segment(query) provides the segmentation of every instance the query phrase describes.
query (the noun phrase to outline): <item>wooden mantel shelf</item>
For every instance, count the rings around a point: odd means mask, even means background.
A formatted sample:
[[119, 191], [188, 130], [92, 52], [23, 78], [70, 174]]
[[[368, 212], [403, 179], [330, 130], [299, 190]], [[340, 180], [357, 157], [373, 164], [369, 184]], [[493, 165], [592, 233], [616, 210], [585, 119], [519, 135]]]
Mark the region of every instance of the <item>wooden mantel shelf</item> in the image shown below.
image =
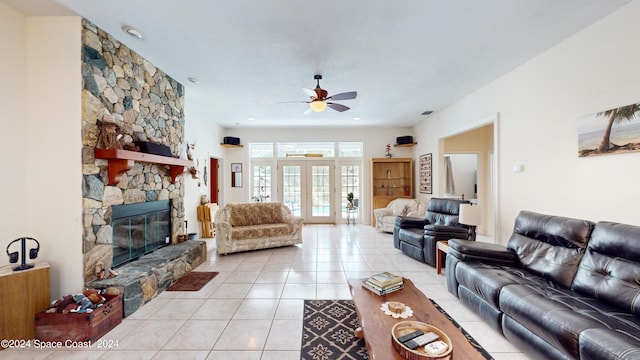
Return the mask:
[[184, 171], [185, 167], [190, 167], [194, 166], [193, 161], [188, 160], [145, 153], [127, 150], [117, 149], [95, 149], [95, 157], [98, 159], [104, 159], [108, 160], [108, 169], [109, 185], [116, 185], [120, 180], [122, 175], [133, 167], [136, 161], [151, 163], [162, 165], [169, 165], [171, 172], [171, 182], [174, 183], [177, 176], [181, 175]]

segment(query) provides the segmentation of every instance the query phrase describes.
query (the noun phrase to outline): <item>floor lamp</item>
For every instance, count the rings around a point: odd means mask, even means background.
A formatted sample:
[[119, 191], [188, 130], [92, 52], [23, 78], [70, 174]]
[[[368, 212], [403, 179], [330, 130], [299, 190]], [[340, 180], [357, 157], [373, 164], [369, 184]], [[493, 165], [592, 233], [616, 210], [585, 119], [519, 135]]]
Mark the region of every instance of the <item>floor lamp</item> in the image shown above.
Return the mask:
[[482, 209], [480, 206], [474, 206], [471, 204], [461, 204], [459, 212], [459, 223], [469, 226], [468, 235], [468, 240], [475, 241], [476, 239], [476, 227], [481, 225], [481, 221]]

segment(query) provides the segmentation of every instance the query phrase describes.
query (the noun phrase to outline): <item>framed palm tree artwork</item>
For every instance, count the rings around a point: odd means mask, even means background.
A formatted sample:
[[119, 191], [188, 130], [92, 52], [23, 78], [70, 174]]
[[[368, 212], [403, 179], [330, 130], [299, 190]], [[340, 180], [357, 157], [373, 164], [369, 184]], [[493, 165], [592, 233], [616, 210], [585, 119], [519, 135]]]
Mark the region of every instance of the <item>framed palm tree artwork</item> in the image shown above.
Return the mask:
[[640, 102], [599, 112], [578, 118], [578, 153], [579, 157], [584, 157], [600, 155], [634, 152], [640, 151]]

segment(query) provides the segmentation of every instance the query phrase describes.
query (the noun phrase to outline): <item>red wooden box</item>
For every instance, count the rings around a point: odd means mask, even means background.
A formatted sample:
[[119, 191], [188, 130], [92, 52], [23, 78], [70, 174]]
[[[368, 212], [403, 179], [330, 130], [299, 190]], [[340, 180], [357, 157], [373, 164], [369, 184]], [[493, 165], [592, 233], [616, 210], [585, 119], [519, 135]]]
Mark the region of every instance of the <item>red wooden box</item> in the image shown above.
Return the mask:
[[123, 305], [122, 295], [106, 296], [107, 300], [101, 307], [97, 308], [91, 313], [47, 313], [43, 311], [36, 314], [35, 319], [35, 338], [42, 341], [53, 342], [64, 342], [68, 340], [76, 342], [80, 342], [95, 341], [112, 329], [122, 321], [123, 313]]

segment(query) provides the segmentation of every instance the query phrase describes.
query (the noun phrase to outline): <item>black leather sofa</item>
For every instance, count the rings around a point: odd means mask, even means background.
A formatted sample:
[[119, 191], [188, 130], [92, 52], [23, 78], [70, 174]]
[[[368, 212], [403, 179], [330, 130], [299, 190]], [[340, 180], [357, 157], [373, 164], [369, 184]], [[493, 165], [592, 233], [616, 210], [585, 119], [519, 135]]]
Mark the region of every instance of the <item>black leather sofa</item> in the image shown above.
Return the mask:
[[463, 239], [467, 239], [469, 227], [458, 222], [460, 204], [469, 203], [469, 201], [450, 199], [433, 198], [429, 201], [426, 213], [424, 218], [404, 217], [396, 217], [393, 234], [394, 247], [401, 250], [404, 254], [415, 259], [428, 264], [432, 266], [436, 266], [436, 242], [442, 240], [448, 240], [454, 238]]
[[516, 219], [514, 229], [506, 247], [490, 244], [460, 240], [449, 240], [450, 249], [446, 263], [446, 278], [448, 290], [524, 352], [535, 359], [640, 359], [640, 244], [640, 227], [610, 222], [597, 222], [546, 215], [522, 210]]

